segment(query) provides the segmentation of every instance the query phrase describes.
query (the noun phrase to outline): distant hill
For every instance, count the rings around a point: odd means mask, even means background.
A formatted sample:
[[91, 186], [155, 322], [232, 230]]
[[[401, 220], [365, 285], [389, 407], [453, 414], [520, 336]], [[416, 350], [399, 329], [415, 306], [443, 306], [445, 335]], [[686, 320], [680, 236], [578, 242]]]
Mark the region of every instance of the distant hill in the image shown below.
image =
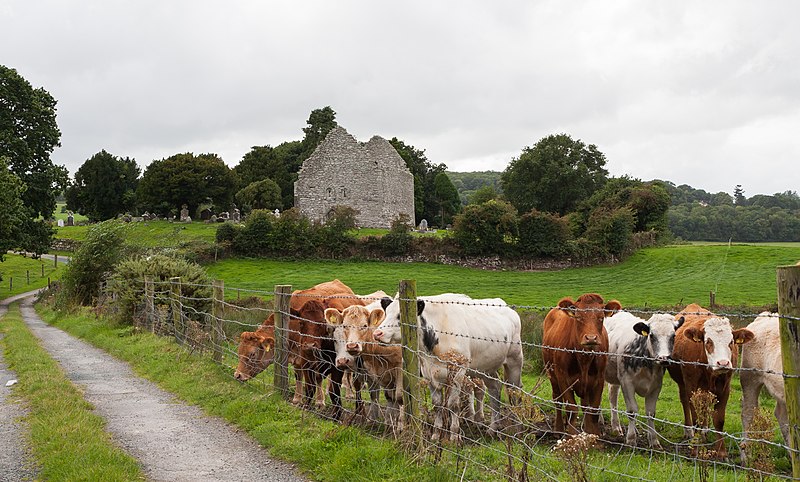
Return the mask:
[[466, 205], [470, 195], [480, 188], [487, 185], [493, 186], [498, 193], [502, 192], [500, 181], [501, 172], [495, 171], [463, 172], [452, 172], [448, 171], [446, 173], [458, 191], [462, 204]]

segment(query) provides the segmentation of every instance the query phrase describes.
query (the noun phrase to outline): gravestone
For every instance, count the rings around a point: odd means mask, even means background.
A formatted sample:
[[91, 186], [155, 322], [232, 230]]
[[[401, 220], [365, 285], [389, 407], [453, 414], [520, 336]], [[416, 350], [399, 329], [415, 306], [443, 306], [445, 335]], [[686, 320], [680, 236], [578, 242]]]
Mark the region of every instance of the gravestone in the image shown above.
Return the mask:
[[68, 215], [66, 223], [67, 226], [74, 226], [74, 216], [72, 211], [68, 211]]
[[57, 222], [58, 227], [64, 227], [65, 224], [63, 219], [58, 219]]
[[418, 227], [418, 231], [422, 232], [426, 232], [428, 229], [428, 224], [426, 219], [422, 219]]
[[211, 223], [213, 223], [217, 222], [217, 216], [213, 214], [212, 214], [210, 218], [207, 221]]
[[229, 212], [222, 212], [218, 217], [217, 222], [223, 222], [229, 219], [230, 217]]
[[210, 208], [206, 208], [199, 212], [200, 218], [200, 220], [203, 221], [210, 220], [213, 214]]
[[281, 217], [280, 216], [280, 210], [276, 208], [274, 211], [274, 216], [277, 218]]
[[234, 208], [232, 216], [232, 218], [231, 218], [234, 223], [240, 223], [241, 221], [241, 216], [240, 212], [238, 208]]
[[180, 221], [183, 222], [191, 222], [191, 218], [189, 216], [188, 206], [184, 203], [180, 212]]

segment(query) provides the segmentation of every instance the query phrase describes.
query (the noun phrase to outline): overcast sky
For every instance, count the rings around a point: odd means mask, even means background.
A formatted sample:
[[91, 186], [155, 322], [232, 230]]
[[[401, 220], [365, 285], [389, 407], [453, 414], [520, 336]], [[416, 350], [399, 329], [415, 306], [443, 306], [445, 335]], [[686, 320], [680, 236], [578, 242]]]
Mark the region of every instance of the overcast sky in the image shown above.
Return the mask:
[[0, 64], [14, 68], [35, 87], [43, 87], [57, 99], [61, 144], [52, 159], [73, 171], [102, 148], [118, 156], [135, 158], [142, 169], [153, 160], [188, 151], [217, 153], [232, 167], [254, 146], [299, 140], [311, 110], [329, 105], [337, 112], [337, 122], [362, 142], [374, 135], [399, 138], [454, 171], [503, 170], [514, 156], [546, 135], [563, 132], [596, 146], [607, 156], [609, 173], [647, 179], [661, 178], [707, 190], [731, 192], [740, 183], [748, 196], [800, 189], [800, 2], [792, 1], [517, 1], [387, 2], [365, 1], [55, 1], [3, 0], [0, 4]]

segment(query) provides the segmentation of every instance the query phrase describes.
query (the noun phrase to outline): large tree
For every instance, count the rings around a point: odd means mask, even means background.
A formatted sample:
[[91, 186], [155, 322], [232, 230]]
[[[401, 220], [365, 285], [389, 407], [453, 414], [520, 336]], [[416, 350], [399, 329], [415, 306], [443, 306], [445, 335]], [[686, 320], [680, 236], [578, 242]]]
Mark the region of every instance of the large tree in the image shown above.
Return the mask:
[[513, 159], [502, 175], [502, 187], [507, 199], [521, 212], [527, 212], [532, 209], [564, 215], [573, 210], [580, 201], [588, 198], [605, 183], [608, 173], [604, 167], [607, 160], [594, 144], [587, 145], [579, 140], [573, 140], [567, 133], [544, 137], [532, 147], [525, 147], [518, 158]]
[[252, 183], [269, 179], [276, 183], [280, 188], [282, 201], [279, 208], [287, 209], [293, 206], [294, 183], [296, 179], [296, 173], [290, 170], [295, 164], [303, 144], [299, 141], [285, 142], [275, 147], [268, 146], [253, 146], [251, 151], [245, 154], [239, 164], [233, 168], [238, 180], [238, 189], [243, 189]]
[[434, 164], [426, 158], [425, 152], [403, 142], [395, 137], [389, 141], [404, 161], [414, 178], [414, 188], [415, 216], [418, 221], [435, 219], [440, 213], [438, 200], [436, 196], [435, 183], [436, 176], [440, 173], [444, 173], [447, 169], [445, 164]]
[[236, 186], [236, 179], [234, 174], [216, 154], [202, 154], [185, 153], [174, 155], [165, 159], [154, 161], [146, 168], [137, 188], [137, 200], [143, 209], [162, 214], [175, 213], [183, 204], [187, 204], [193, 216], [199, 204], [212, 203], [217, 210], [228, 210], [234, 195]]
[[39, 255], [48, 250], [53, 233], [53, 228], [41, 218], [35, 220], [31, 215], [31, 209], [24, 205], [23, 198], [27, 187], [8, 167], [8, 161], [6, 157], [0, 156], [0, 218], [0, 262], [8, 249], [21, 249]]
[[336, 112], [329, 106], [320, 109], [316, 109], [312, 111], [307, 121], [307, 126], [302, 129], [304, 133], [304, 137], [301, 143], [302, 147], [299, 155], [295, 160], [295, 164], [290, 166], [290, 172], [298, 172], [302, 164], [314, 151], [331, 130], [338, 126], [336, 119]]
[[7, 156], [10, 169], [25, 185], [26, 189], [22, 196], [22, 201], [29, 210], [32, 218], [44, 217], [49, 218], [54, 211], [56, 193], [62, 191], [66, 186], [69, 175], [65, 167], [54, 165], [50, 158], [53, 149], [60, 145], [60, 133], [56, 121], [56, 100], [43, 88], [34, 89], [28, 81], [18, 74], [16, 70], [0, 65], [0, 156]]
[[457, 190], [445, 172], [441, 172], [436, 175], [434, 182], [434, 192], [439, 205], [440, 217], [440, 227], [444, 227], [448, 222], [452, 220], [452, 216], [457, 213], [461, 205], [459, 195]]
[[91, 221], [100, 221], [112, 218], [117, 215], [133, 208], [135, 201], [135, 193], [140, 170], [135, 161], [129, 158], [120, 158], [102, 150], [84, 162], [75, 174], [74, 182], [66, 190], [67, 207], [87, 216]]

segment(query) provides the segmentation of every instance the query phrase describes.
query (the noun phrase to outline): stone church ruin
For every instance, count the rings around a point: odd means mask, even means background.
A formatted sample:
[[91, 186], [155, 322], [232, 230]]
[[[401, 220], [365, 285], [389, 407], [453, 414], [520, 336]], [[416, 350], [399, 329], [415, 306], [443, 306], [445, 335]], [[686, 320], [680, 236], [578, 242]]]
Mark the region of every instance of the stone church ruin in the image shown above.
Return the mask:
[[366, 143], [360, 143], [343, 128], [337, 127], [332, 130], [303, 164], [294, 185], [295, 207], [312, 220], [324, 221], [337, 205], [348, 206], [358, 211], [356, 218], [359, 227], [389, 228], [399, 214], [404, 213], [409, 216], [411, 224], [415, 225], [414, 208], [414, 192], [413, 177], [402, 158], [388, 141], [375, 135]]

